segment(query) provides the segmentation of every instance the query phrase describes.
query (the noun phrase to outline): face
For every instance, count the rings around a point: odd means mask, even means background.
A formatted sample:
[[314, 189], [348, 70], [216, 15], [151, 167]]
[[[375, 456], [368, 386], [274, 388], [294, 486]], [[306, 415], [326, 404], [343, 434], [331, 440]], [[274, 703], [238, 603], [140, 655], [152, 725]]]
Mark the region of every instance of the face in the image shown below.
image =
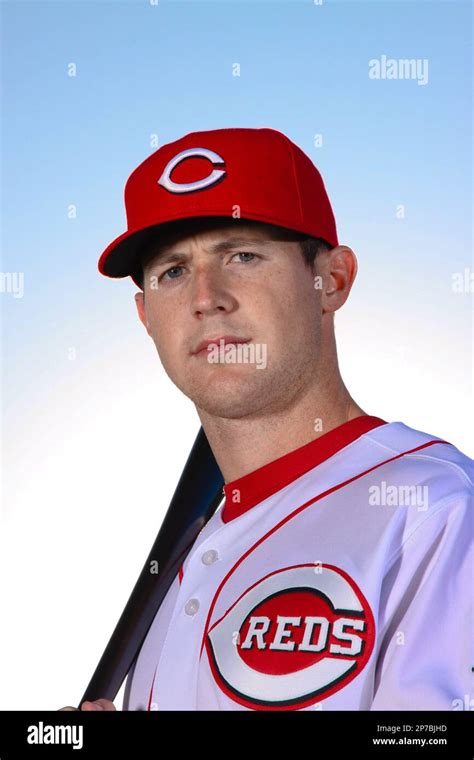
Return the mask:
[[[162, 238], [152, 251], [156, 254], [145, 267], [144, 290], [135, 296], [139, 316], [154, 342], [165, 371], [178, 388], [193, 401], [199, 411], [221, 418], [235, 418], [264, 415], [287, 407], [315, 377], [321, 362], [325, 314], [331, 316], [329, 307], [331, 279], [326, 261], [327, 289], [315, 288], [314, 276], [319, 272], [305, 263], [298, 243], [275, 234], [275, 228], [259, 223], [235, 223], [226, 221], [222, 224], [213, 223]], [[210, 340], [219, 348], [222, 336], [232, 336], [247, 342], [239, 356], [238, 345], [225, 343], [220, 353], [215, 349], [213, 362], [208, 350], [195, 353], [201, 341]], [[332, 304], [335, 309], [343, 301], [336, 297]]]

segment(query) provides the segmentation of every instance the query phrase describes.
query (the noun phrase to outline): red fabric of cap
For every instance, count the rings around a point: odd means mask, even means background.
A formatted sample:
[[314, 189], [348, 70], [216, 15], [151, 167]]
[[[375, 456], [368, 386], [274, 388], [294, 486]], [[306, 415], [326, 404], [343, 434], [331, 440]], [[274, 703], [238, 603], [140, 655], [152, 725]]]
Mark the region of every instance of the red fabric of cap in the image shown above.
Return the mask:
[[335, 220], [321, 175], [307, 155], [283, 133], [271, 128], [225, 128], [190, 133], [175, 141], [162, 146], [140, 164], [127, 179], [124, 196], [127, 220], [127, 230], [110, 243], [100, 256], [98, 267], [101, 274], [111, 277], [132, 276], [138, 262], [139, 250], [144, 243], [157, 236], [157, 226], [175, 224], [178, 220], [211, 216], [257, 220], [326, 239], [333, 247], [338, 245]]

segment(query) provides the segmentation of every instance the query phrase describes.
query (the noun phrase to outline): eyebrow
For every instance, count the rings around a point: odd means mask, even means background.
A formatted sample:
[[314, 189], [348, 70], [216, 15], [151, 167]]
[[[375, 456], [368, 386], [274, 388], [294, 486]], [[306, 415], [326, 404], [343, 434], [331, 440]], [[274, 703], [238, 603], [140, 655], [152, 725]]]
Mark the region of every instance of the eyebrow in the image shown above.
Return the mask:
[[[275, 241], [269, 240], [246, 238], [234, 238], [220, 241], [212, 245], [208, 249], [209, 253], [213, 254], [227, 251], [245, 245], [264, 245]], [[155, 264], [163, 265], [164, 264], [189, 259], [188, 254], [177, 251], [171, 251], [165, 248], [154, 253], [150, 252], [147, 257], [148, 261], [153, 260]]]

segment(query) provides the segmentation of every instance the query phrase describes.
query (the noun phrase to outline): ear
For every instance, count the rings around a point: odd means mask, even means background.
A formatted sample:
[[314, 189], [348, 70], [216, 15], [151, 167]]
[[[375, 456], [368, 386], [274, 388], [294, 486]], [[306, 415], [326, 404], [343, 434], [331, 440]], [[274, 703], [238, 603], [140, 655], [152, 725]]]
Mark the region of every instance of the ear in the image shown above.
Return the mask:
[[322, 298], [322, 305], [323, 313], [334, 312], [344, 304], [348, 297], [357, 273], [358, 266], [356, 257], [352, 249], [345, 245], [341, 245], [334, 248], [329, 251], [322, 254], [320, 271], [323, 277]]
[[140, 320], [145, 327], [150, 336], [149, 324], [147, 319], [144, 299], [144, 295], [143, 291], [140, 291], [135, 294], [135, 299], [138, 315]]

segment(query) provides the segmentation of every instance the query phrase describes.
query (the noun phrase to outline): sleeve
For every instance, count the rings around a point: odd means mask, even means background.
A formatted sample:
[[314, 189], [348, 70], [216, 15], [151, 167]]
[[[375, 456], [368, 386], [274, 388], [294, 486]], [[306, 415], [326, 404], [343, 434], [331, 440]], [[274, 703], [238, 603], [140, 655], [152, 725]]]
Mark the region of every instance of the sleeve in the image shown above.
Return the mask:
[[432, 507], [430, 513], [405, 541], [383, 580], [380, 601], [381, 636], [375, 669], [373, 699], [370, 710], [435, 710], [448, 711], [474, 708], [473, 670], [474, 660], [474, 632], [473, 591], [474, 569], [472, 487], [451, 496], [438, 505]]

